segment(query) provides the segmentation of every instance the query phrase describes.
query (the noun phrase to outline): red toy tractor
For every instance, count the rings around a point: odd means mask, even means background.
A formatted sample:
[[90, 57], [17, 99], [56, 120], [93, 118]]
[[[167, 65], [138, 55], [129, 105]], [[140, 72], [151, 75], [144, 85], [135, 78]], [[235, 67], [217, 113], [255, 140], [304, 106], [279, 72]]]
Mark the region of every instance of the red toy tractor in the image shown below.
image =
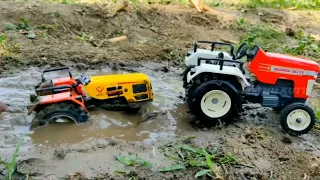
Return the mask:
[[[243, 103], [247, 102], [258, 103], [265, 107], [269, 107], [277, 110], [281, 110], [280, 119], [281, 126], [289, 133], [293, 135], [299, 135], [307, 133], [311, 130], [315, 122], [315, 115], [312, 109], [306, 105], [306, 101], [310, 95], [314, 84], [320, 69], [319, 65], [316, 62], [292, 56], [266, 52], [257, 45], [250, 49], [248, 43], [243, 43], [237, 50], [234, 56], [233, 51], [234, 47], [231, 44], [218, 42], [201, 41], [201, 43], [207, 43], [212, 45], [210, 50], [197, 48], [199, 47], [196, 41], [193, 51], [189, 52], [185, 58], [185, 62], [187, 66], [184, 78], [184, 85], [186, 92], [187, 103], [191, 112], [197, 116], [203, 122], [207, 124], [214, 124], [221, 120], [227, 122], [236, 117], [240, 111]], [[243, 67], [244, 61], [239, 60], [246, 55], [249, 71], [255, 75], [256, 80], [252, 82], [245, 77], [246, 73]], [[231, 48], [231, 53], [214, 51], [215, 45], [225, 45]]]

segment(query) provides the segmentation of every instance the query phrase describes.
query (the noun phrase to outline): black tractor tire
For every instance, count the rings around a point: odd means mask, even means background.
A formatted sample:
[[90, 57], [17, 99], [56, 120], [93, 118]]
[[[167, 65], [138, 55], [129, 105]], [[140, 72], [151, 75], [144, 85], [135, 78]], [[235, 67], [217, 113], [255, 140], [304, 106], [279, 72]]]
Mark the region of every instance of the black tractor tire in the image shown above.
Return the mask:
[[[295, 102], [297, 103], [292, 103], [284, 107], [280, 115], [280, 123], [283, 129], [289, 134], [293, 136], [298, 136], [303, 134], [307, 134], [313, 127], [315, 125], [316, 119], [314, 111], [307, 105], [305, 103]], [[296, 111], [294, 110], [299, 110], [308, 114], [306, 123], [307, 123], [307, 126], [304, 128], [299, 130], [295, 129], [294, 129], [288, 125], [292, 123], [288, 122], [289, 121], [290, 121], [289, 117], [291, 112]], [[295, 120], [298, 121], [298, 120], [299, 119]], [[300, 120], [301, 122], [301, 117]]]
[[141, 108], [142, 107], [129, 107], [126, 111], [127, 113], [134, 114], [138, 113]]
[[[234, 118], [238, 116], [242, 106], [241, 105], [241, 101], [240, 96], [236, 88], [231, 84], [225, 81], [215, 80], [211, 80], [200, 85], [192, 94], [191, 99], [187, 102], [191, 112], [196, 116], [197, 116], [201, 123], [206, 126], [212, 126], [216, 125], [219, 121], [223, 122], [227, 124], [231, 122]], [[201, 107], [201, 102], [203, 97], [207, 93], [213, 90], [218, 90], [222, 91], [227, 94], [231, 101], [230, 108], [228, 112], [226, 113], [221, 117], [210, 117], [204, 113]]]
[[88, 121], [89, 117], [89, 116], [88, 112], [79, 105], [74, 103], [68, 102], [62, 102], [64, 103], [59, 103], [48, 105], [44, 107], [40, 110], [38, 111], [36, 116], [39, 122], [39, 125], [42, 126], [47, 124], [56, 116], [60, 116], [65, 117], [72, 121], [76, 123], [84, 123]]
[[191, 69], [191, 67], [185, 67], [187, 68], [183, 71], [182, 75], [183, 77], [182, 78], [183, 84], [183, 88], [186, 88], [188, 83], [187, 82], [187, 75], [188, 73]]
[[280, 114], [283, 109], [284, 108], [272, 108], [273, 110], [276, 114]]

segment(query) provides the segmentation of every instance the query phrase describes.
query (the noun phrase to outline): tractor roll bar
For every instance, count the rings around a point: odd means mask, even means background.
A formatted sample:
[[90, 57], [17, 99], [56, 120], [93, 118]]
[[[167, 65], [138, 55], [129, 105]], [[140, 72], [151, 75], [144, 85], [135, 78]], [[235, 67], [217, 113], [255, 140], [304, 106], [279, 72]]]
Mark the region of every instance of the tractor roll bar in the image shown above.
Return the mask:
[[220, 45], [229, 46], [230, 48], [230, 54], [232, 55], [233, 59], [235, 59], [234, 50], [234, 46], [232, 44], [228, 43], [220, 42], [204, 41], [196, 41], [194, 45], [194, 52], [196, 52], [198, 47], [198, 43], [202, 43], [211, 44], [211, 51], [213, 51], [215, 49], [216, 45]]
[[201, 61], [205, 60], [206, 61], [218, 61], [220, 64], [220, 70], [223, 70], [224, 61], [225, 62], [239, 63], [239, 67], [243, 74], [245, 74], [245, 72], [243, 68], [244, 63], [243, 61], [231, 60], [226, 59], [210, 58], [198, 58], [198, 62], [197, 63], [199, 67], [201, 63]]
[[69, 67], [60, 67], [56, 68], [48, 69], [43, 70], [42, 79], [43, 81], [44, 79], [44, 73], [51, 72], [55, 71], [68, 70], [69, 77], [72, 78], [72, 74]]
[[72, 89], [72, 86], [66, 85], [62, 85], [64, 86], [56, 86], [45, 88], [39, 88], [34, 91], [38, 92], [51, 90], [55, 91], [53, 90], [61, 90]]

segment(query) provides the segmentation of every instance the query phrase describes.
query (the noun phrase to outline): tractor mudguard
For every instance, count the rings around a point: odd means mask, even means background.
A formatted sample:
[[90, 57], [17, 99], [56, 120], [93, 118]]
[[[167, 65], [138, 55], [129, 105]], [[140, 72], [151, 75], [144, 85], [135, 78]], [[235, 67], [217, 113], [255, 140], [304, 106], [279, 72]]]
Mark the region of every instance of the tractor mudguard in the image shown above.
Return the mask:
[[[221, 51], [213, 51], [205, 49], [197, 49], [197, 52], [195, 53], [191, 52], [193, 53], [188, 54], [185, 58], [185, 62], [186, 66], [193, 66], [197, 65], [198, 59], [199, 58], [211, 58], [218, 57], [219, 53], [221, 53]], [[226, 52], [222, 52], [224, 56], [224, 59], [227, 59], [232, 60], [232, 56], [228, 53]]]
[[38, 101], [32, 105], [31, 104], [28, 108], [28, 115], [30, 115], [33, 111], [37, 111], [40, 108], [47, 105], [53, 104], [70, 101], [77, 104], [82, 107], [87, 111], [88, 111], [84, 103], [84, 100], [81, 95], [77, 95], [76, 93], [72, 94], [69, 92], [63, 92], [61, 93], [55, 94], [43, 96], [39, 97]]
[[193, 68], [193, 72], [189, 71], [187, 75], [187, 83], [190, 83], [191, 80], [200, 74], [203, 73], [222, 74], [236, 76], [243, 89], [247, 86], [250, 86], [249, 82], [246, 79], [239, 68], [238, 67], [228, 66], [223, 66], [223, 68], [224, 69], [220, 70], [220, 65], [206, 64], [200, 64], [200, 65]]
[[198, 87], [197, 88], [193, 93], [195, 94], [199, 92], [197, 91], [199, 91], [204, 87], [209, 85], [210, 84], [214, 84], [218, 86], [221, 86], [223, 83], [223, 85], [228, 87], [232, 90], [234, 94], [238, 94], [239, 99], [240, 97], [240, 95], [238, 91], [235, 86], [234, 86], [230, 83], [226, 81], [218, 80], [211, 80], [209, 81], [208, 81], [202, 84]]

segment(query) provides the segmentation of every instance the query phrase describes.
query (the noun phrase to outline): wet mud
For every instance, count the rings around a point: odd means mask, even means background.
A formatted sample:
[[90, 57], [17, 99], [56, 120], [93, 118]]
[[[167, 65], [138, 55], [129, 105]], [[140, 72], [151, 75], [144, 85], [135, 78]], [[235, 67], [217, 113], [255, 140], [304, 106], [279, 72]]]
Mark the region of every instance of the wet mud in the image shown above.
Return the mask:
[[[311, 166], [318, 163], [320, 148], [319, 137], [316, 131], [300, 137], [290, 137], [283, 132], [277, 120], [279, 116], [274, 112], [255, 104], [244, 105], [245, 110], [239, 120], [225, 127], [214, 127], [210, 129], [203, 127], [190, 115], [186, 111], [183, 99], [184, 95], [180, 75], [183, 69], [171, 68], [169, 72], [157, 71], [158, 67], [163, 67], [164, 64], [147, 62], [133, 66], [126, 65], [121, 68], [115, 68], [111, 65], [92, 69], [80, 69], [75, 65], [71, 64], [73, 76], [88, 75], [100, 75], [114, 73], [128, 73], [137, 71], [145, 73], [150, 77], [156, 99], [142, 108], [135, 116], [122, 111], [109, 111], [98, 109], [90, 111], [90, 121], [83, 124], [51, 124], [33, 129], [29, 126], [34, 115], [26, 116], [26, 108], [29, 102], [29, 94], [33, 93], [33, 86], [39, 82], [41, 69], [33, 67], [5, 78], [0, 78], [1, 94], [0, 100], [16, 108], [20, 109], [24, 112], [18, 113], [5, 113], [1, 114], [0, 129], [1, 136], [0, 150], [2, 155], [8, 159], [12, 154], [21, 135], [25, 138], [20, 150], [19, 161], [17, 171], [22, 174], [28, 174], [38, 179], [49, 177], [53, 179], [59, 179], [79, 171], [89, 179], [98, 177], [123, 179], [123, 177], [112, 172], [123, 168], [121, 164], [117, 163], [113, 157], [125, 154], [136, 154], [153, 163], [153, 169], [138, 172], [140, 178], [167, 179], [175, 177], [186, 178], [193, 177], [195, 172], [191, 171], [186, 173], [160, 173], [156, 170], [171, 164], [160, 150], [160, 146], [169, 143], [179, 143], [185, 137], [193, 134], [196, 138], [188, 142], [199, 146], [208, 145], [226, 148], [236, 153], [241, 159], [242, 163], [251, 165], [250, 167], [234, 168], [228, 167], [232, 177], [269, 177], [271, 172], [279, 179], [286, 179], [294, 176], [286, 174], [286, 168], [296, 169], [296, 173], [308, 173]], [[49, 77], [60, 77], [65, 75], [61, 73], [51, 73]]]

